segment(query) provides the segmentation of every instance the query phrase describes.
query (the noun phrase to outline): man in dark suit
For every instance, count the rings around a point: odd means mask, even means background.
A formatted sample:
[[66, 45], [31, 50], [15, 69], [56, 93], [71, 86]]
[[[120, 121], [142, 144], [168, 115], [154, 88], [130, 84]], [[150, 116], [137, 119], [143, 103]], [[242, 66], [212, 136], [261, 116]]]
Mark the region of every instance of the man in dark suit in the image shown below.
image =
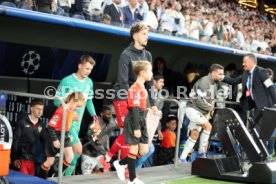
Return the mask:
[[139, 10], [137, 7], [137, 0], [129, 0], [129, 5], [128, 5], [124, 7], [123, 6], [124, 20], [124, 24], [131, 26], [132, 25], [135, 23], [143, 20], [144, 10], [139, 5]]
[[121, 0], [113, 0], [113, 3], [109, 5], [105, 6], [104, 10], [104, 14], [106, 14], [110, 15], [111, 19], [111, 22], [115, 24], [122, 24], [123, 22], [123, 14], [122, 10], [118, 6], [121, 2]]
[[240, 116], [245, 123], [246, 121], [246, 111], [254, 109], [254, 117], [256, 118], [260, 116], [261, 110], [265, 107], [271, 107], [276, 104], [276, 95], [275, 88], [268, 74], [267, 70], [257, 65], [257, 59], [255, 55], [251, 53], [244, 56], [243, 61], [243, 65], [244, 71], [242, 75], [236, 78], [224, 77], [223, 82], [233, 85], [237, 84], [242, 83], [242, 97], [240, 98], [241, 112]]

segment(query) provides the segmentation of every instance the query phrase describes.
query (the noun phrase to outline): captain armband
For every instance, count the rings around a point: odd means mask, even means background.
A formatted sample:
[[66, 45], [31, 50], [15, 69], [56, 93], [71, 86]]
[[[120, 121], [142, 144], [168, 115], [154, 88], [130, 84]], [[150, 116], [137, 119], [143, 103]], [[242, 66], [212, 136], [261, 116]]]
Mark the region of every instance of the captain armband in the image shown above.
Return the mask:
[[266, 87], [267, 88], [268, 88], [273, 85], [273, 81], [272, 83], [271, 79], [268, 78], [268, 79], [263, 82]]

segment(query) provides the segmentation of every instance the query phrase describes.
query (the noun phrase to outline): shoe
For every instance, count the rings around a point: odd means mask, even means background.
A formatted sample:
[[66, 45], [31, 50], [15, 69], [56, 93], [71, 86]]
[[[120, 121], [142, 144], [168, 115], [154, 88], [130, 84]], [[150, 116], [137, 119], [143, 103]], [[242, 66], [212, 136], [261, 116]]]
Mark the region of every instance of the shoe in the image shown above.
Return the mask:
[[113, 164], [116, 170], [118, 178], [122, 181], [126, 180], [125, 179], [125, 170], [126, 166], [122, 165], [120, 165], [118, 160], [117, 160], [113, 162]]
[[131, 182], [132, 181], [128, 181], [128, 184], [143, 184], [145, 183], [137, 178], [136, 178]]
[[185, 159], [183, 159], [179, 158], [178, 161], [181, 165], [182, 164], [188, 163], [189, 162]]
[[198, 158], [207, 158], [207, 157], [206, 153], [199, 153], [198, 156]]
[[105, 160], [103, 155], [102, 155], [99, 157], [98, 158], [101, 163], [102, 164], [104, 173], [106, 173], [110, 171], [110, 163], [107, 163]]

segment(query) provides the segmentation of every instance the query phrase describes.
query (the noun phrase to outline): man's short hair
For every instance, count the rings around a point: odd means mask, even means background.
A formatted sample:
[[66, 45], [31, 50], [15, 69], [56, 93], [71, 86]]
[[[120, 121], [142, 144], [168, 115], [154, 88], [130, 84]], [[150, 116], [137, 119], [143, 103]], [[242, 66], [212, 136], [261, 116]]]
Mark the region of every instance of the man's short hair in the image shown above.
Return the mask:
[[160, 74], [157, 74], [153, 76], [153, 78], [156, 82], [157, 81], [161, 79], [164, 79], [164, 76]]
[[255, 55], [256, 54], [250, 53], [243, 56], [246, 57], [250, 58], [253, 62], [257, 64], [257, 59]]
[[222, 65], [218, 64], [212, 64], [210, 68], [210, 73], [214, 71], [220, 70], [224, 70], [224, 67]]
[[85, 99], [84, 95], [80, 92], [73, 92], [71, 93], [66, 97], [65, 102], [66, 104], [70, 102], [72, 99], [74, 102], [83, 101], [84, 103]]
[[105, 105], [101, 108], [101, 111], [100, 112], [102, 113], [106, 111], [111, 111], [111, 108]]
[[32, 99], [30, 106], [32, 107], [36, 105], [44, 105], [43, 100], [39, 99], [34, 99], [33, 101]]
[[178, 122], [178, 118], [174, 115], [173, 114], [169, 114], [166, 119], [165, 122], [168, 123], [172, 121], [172, 120], [176, 120], [174, 121]]
[[134, 34], [138, 33], [143, 30], [148, 30], [148, 28], [147, 24], [146, 24], [142, 22], [139, 22], [135, 24], [131, 27], [130, 32], [130, 36], [133, 41], [134, 41], [133, 36]]
[[111, 21], [111, 16], [108, 14], [103, 14], [102, 17], [102, 21], [105, 20]]
[[216, 36], [217, 38], [217, 35], [215, 34], [213, 34], [209, 37], [212, 38]]
[[145, 71], [147, 68], [151, 66], [151, 63], [149, 61], [143, 60], [139, 60], [141, 61], [137, 61], [135, 62], [133, 67], [134, 69], [135, 74], [138, 76], [141, 71]]
[[87, 54], [83, 55], [80, 57], [79, 65], [80, 64], [86, 64], [88, 62], [92, 65], [94, 66], [96, 63], [94, 59], [89, 55], [85, 55]]

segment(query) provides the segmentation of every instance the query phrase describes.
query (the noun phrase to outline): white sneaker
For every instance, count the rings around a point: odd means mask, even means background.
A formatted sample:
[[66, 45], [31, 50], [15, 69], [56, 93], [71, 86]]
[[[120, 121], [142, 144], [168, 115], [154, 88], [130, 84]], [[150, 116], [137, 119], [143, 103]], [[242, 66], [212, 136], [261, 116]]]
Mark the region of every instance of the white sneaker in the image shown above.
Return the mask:
[[131, 182], [132, 181], [128, 181], [128, 184], [143, 184], [145, 183], [137, 178], [136, 178]]
[[126, 165], [124, 166], [125, 165], [120, 165], [118, 160], [117, 160], [113, 162], [113, 164], [116, 170], [118, 178], [123, 181], [125, 180], [125, 171]]

